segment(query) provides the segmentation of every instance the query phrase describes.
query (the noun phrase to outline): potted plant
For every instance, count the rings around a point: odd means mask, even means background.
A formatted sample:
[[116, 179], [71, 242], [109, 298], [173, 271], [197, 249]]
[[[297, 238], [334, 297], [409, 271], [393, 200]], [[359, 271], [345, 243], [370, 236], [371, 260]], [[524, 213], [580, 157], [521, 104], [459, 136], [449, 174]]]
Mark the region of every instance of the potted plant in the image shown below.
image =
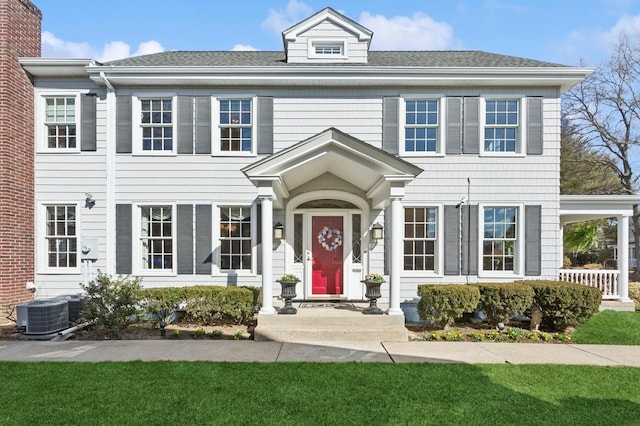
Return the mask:
[[293, 274], [285, 274], [278, 281], [281, 285], [281, 297], [284, 299], [285, 303], [284, 307], [279, 310], [278, 314], [297, 314], [297, 309], [292, 306], [292, 299], [297, 296], [296, 291], [296, 286], [300, 279]]
[[381, 297], [381, 293], [380, 286], [385, 282], [384, 278], [381, 274], [377, 273], [371, 273], [366, 275], [364, 280], [360, 281], [365, 284], [366, 288], [365, 297], [369, 298], [370, 304], [363, 312], [365, 314], [370, 314], [379, 315], [383, 314], [383, 311], [377, 307], [377, 299]]

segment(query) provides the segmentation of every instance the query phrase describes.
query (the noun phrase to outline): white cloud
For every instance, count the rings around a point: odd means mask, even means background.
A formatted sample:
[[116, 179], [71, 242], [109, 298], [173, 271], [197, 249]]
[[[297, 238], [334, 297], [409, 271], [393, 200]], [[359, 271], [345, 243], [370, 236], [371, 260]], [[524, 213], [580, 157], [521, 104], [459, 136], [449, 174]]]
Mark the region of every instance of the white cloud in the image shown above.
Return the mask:
[[268, 16], [261, 24], [262, 28], [267, 31], [273, 33], [278, 34], [308, 17], [314, 13], [314, 9], [310, 6], [301, 1], [293, 0], [289, 0], [284, 10], [277, 11], [270, 8]]
[[236, 44], [236, 46], [235, 44], [231, 50], [232, 51], [258, 51], [261, 50], [250, 45]]
[[105, 44], [102, 51], [91, 46], [86, 42], [79, 43], [66, 41], [59, 39], [52, 33], [47, 31], [43, 31], [41, 40], [42, 52], [42, 57], [71, 57], [92, 58], [102, 62], [125, 58], [131, 56], [136, 56], [154, 53], [162, 52], [166, 49], [158, 42], [153, 40], [140, 43], [136, 51], [131, 55], [131, 47], [126, 43], [122, 41], [113, 41]]
[[364, 11], [360, 16], [359, 23], [374, 32], [371, 48], [377, 50], [438, 50], [459, 48], [460, 43], [454, 39], [452, 27], [447, 23], [435, 21], [430, 17], [420, 12], [414, 13], [411, 17], [405, 16], [397, 16], [390, 18], [380, 15], [373, 15]]

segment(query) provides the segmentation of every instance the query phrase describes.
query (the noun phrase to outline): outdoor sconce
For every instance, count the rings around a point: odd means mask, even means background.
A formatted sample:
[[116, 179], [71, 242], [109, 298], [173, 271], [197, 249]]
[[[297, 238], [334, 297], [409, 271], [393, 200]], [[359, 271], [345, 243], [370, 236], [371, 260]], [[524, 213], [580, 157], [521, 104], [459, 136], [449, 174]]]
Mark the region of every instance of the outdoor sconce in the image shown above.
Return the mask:
[[90, 193], [85, 193], [85, 207], [89, 208], [90, 209], [95, 205], [95, 201], [92, 194]]
[[372, 225], [371, 232], [371, 239], [375, 241], [377, 241], [383, 239], [384, 234], [383, 233], [383, 227], [380, 223], [376, 223]]
[[280, 242], [284, 237], [284, 226], [279, 222], [274, 225], [273, 232], [273, 238], [274, 242]]

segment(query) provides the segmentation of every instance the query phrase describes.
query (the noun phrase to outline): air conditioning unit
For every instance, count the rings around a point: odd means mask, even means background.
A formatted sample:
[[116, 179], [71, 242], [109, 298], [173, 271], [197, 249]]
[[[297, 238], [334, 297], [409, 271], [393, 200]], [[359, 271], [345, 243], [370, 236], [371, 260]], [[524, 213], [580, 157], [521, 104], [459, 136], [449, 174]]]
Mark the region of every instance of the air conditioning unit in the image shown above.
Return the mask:
[[17, 323], [18, 327], [23, 327], [25, 330], [25, 334], [47, 334], [59, 331], [69, 327], [69, 310], [67, 300], [55, 299], [44, 299], [34, 300], [25, 304], [16, 306]]
[[55, 298], [66, 301], [68, 304], [68, 320], [70, 325], [75, 324], [78, 320], [83, 306], [80, 295], [75, 295], [62, 295]]

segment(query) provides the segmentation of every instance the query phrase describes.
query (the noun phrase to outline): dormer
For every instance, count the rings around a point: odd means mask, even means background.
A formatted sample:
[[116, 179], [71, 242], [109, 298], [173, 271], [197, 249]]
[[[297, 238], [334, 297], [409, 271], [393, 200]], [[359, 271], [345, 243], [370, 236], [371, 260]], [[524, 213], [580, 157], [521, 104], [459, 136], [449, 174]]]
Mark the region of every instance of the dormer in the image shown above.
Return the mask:
[[367, 63], [367, 55], [373, 32], [331, 8], [326, 8], [286, 30], [282, 34], [287, 63], [303, 63], [307, 64], [320, 63]]

